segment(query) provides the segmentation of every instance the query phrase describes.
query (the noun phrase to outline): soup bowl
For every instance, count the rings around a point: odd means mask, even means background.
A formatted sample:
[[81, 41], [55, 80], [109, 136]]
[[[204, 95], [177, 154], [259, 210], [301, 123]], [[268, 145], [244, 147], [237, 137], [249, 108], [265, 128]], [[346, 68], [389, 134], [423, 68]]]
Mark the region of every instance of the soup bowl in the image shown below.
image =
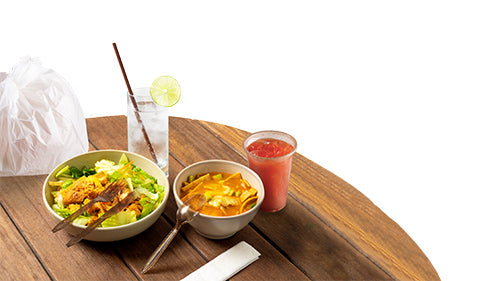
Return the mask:
[[[93, 167], [96, 162], [103, 159], [109, 160], [118, 163], [121, 156], [125, 154], [130, 161], [133, 161], [133, 164], [152, 176], [156, 178], [158, 183], [164, 187], [164, 198], [158, 207], [148, 215], [134, 222], [123, 225], [111, 227], [98, 227], [82, 239], [93, 241], [116, 241], [132, 237], [142, 232], [148, 228], [159, 218], [165, 207], [169, 193], [169, 184], [166, 176], [158, 166], [148, 159], [138, 154], [119, 150], [101, 150], [84, 153], [76, 156], [62, 163], [58, 166], [47, 176], [43, 185], [42, 192], [43, 203], [56, 224], [64, 219], [56, 213], [52, 208], [54, 201], [53, 197], [51, 193], [56, 188], [49, 185], [49, 181], [56, 181], [55, 176], [59, 170], [68, 165], [73, 166], [79, 169], [83, 167]], [[76, 235], [87, 227], [72, 223], [64, 229], [72, 235]]]
[[243, 179], [247, 180], [253, 188], [257, 190], [258, 199], [254, 207], [243, 213], [230, 216], [215, 216], [199, 213], [189, 224], [200, 234], [205, 237], [212, 239], [224, 239], [232, 236], [243, 228], [255, 217], [259, 210], [265, 195], [263, 184], [260, 178], [257, 174], [247, 167], [238, 163], [230, 161], [214, 159], [215, 160], [207, 160], [195, 163], [183, 169], [175, 178], [173, 186], [173, 192], [176, 203], [179, 207], [183, 204], [180, 195], [182, 184], [190, 175], [205, 174], [211, 172], [219, 172], [232, 174], [240, 172]]

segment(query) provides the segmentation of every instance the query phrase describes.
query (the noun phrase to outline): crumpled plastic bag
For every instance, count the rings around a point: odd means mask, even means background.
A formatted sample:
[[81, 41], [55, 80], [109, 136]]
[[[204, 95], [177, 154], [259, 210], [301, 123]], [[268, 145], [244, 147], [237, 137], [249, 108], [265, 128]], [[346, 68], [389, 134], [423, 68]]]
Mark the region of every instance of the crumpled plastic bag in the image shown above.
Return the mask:
[[88, 139], [84, 114], [77, 98], [67, 81], [53, 70], [44, 68], [38, 59], [26, 57], [21, 60], [13, 69], [11, 73], [0, 73], [0, 176], [32, 175], [47, 174], [60, 163], [78, 154], [88, 151]]

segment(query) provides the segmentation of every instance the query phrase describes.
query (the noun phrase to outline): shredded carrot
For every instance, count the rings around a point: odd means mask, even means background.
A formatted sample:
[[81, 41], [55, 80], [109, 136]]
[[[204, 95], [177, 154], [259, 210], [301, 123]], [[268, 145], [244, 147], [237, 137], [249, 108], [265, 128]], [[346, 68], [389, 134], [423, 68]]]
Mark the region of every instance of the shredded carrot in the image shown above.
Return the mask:
[[133, 161], [128, 162], [126, 165], [125, 165], [119, 168], [118, 170], [122, 175], [123, 176], [127, 174], [131, 171], [133, 167], [132, 166]]
[[119, 168], [118, 171], [122, 171], [129, 168], [133, 162], [134, 161], [131, 161], [129, 162], [125, 165]]

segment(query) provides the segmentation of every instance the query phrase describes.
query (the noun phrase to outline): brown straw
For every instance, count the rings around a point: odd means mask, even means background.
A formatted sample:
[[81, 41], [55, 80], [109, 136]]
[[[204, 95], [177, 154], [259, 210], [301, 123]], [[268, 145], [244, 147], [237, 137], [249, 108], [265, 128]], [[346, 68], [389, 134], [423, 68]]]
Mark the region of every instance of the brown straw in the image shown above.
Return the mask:
[[134, 95], [125, 71], [121, 58], [118, 51], [116, 43], [113, 43], [113, 46], [124, 78], [128, 91], [130, 95], [130, 98], [135, 110], [135, 115], [139, 124], [141, 125], [143, 135], [154, 162], [158, 165], [158, 161], [150, 140], [143, 123], [139, 113], [139, 111]]

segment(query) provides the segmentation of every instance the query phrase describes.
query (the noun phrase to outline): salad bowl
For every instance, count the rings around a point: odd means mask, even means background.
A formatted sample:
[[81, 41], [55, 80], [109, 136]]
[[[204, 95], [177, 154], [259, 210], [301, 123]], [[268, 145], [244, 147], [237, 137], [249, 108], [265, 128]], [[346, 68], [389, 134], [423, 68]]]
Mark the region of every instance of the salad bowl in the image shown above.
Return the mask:
[[[94, 167], [95, 163], [102, 160], [107, 160], [118, 164], [124, 154], [128, 160], [133, 162], [134, 165], [156, 179], [158, 185], [163, 186], [163, 197], [155, 209], [143, 217], [132, 222], [121, 225], [104, 227], [98, 227], [92, 232], [83, 238], [86, 240], [105, 242], [121, 240], [134, 236], [142, 232], [151, 226], [160, 216], [166, 205], [169, 194], [169, 185], [167, 177], [164, 173], [158, 166], [148, 159], [138, 154], [126, 151], [116, 150], [99, 150], [85, 153], [76, 156], [62, 163], [52, 170], [52, 172], [47, 176], [43, 185], [42, 192], [43, 203], [47, 209], [48, 213], [54, 220], [54, 225], [64, 219], [52, 208], [55, 203], [53, 193], [58, 189], [49, 183], [57, 180], [56, 177], [57, 173], [68, 166], [80, 169], [84, 167]], [[76, 235], [87, 227], [73, 222], [64, 229], [71, 235]]]

